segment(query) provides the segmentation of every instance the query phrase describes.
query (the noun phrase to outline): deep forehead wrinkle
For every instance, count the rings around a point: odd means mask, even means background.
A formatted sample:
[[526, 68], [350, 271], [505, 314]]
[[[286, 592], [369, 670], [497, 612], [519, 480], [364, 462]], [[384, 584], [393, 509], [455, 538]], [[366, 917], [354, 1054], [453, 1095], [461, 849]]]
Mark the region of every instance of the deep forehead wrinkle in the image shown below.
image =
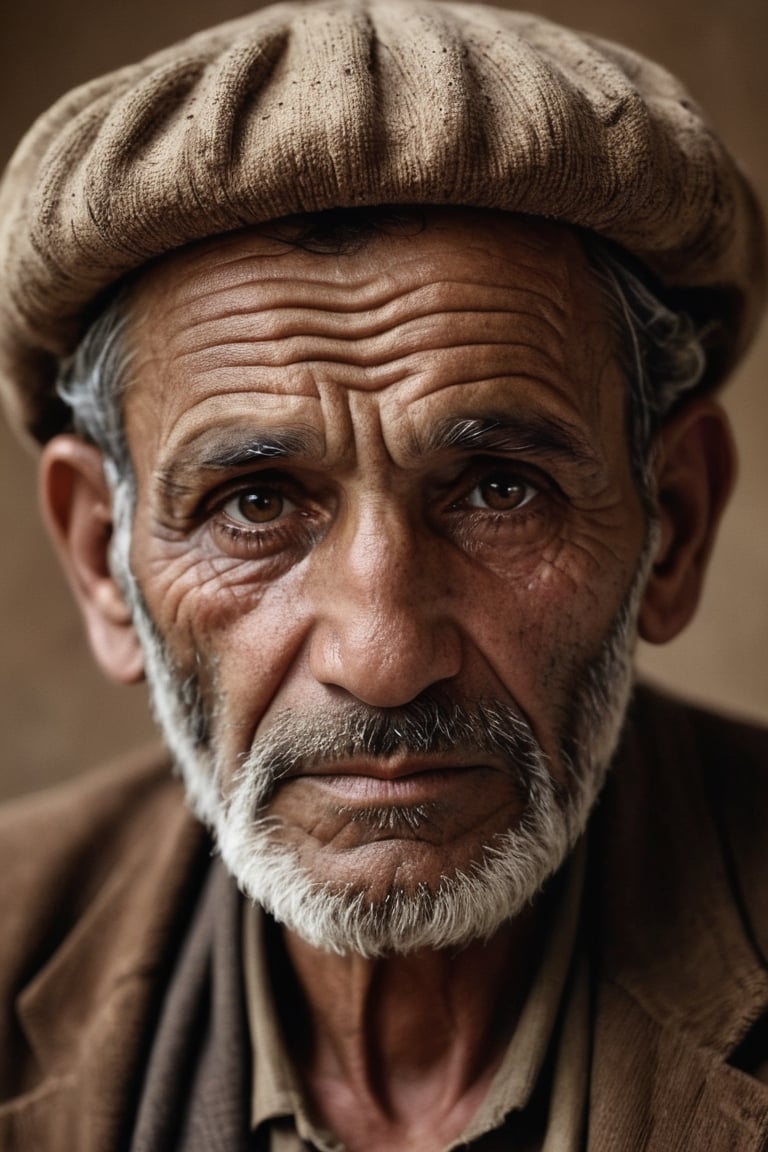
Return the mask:
[[[431, 252], [422, 253], [421, 245], [390, 243], [393, 263], [371, 270], [362, 252], [342, 255], [307, 253], [290, 249], [280, 254], [252, 251], [236, 255], [218, 246], [215, 250], [219, 267], [206, 269], [205, 275], [183, 275], [184, 271], [195, 271], [202, 258], [200, 253], [191, 261], [188, 254], [180, 259], [181, 277], [174, 261], [163, 265], [148, 282], [160, 288], [159, 301], [171, 318], [176, 311], [194, 310], [200, 301], [221, 301], [210, 315], [214, 319], [241, 312], [252, 313], [286, 305], [311, 308], [321, 292], [323, 302], [332, 304], [337, 313], [350, 315], [397, 306], [397, 300], [422, 292], [428, 300], [447, 289], [460, 292], [464, 289], [517, 292], [522, 271], [528, 296], [542, 298], [556, 326], [564, 321], [574, 294], [571, 271], [564, 260], [552, 263], [552, 247], [526, 241], [526, 236], [517, 236], [513, 250], [508, 252], [502, 243], [492, 253], [483, 246], [464, 245], [459, 252], [460, 264], [446, 281], [439, 261], [433, 264]], [[255, 290], [259, 296], [258, 307], [254, 310], [253, 299], [240, 308], [233, 298]], [[175, 304], [166, 306], [168, 281], [173, 281]], [[367, 248], [387, 247], [388, 237], [380, 237]], [[407, 286], [409, 264], [414, 264], [415, 274], [410, 290]]]
[[556, 417], [534, 413], [518, 416], [501, 413], [488, 413], [482, 417], [450, 417], [439, 421], [427, 434], [424, 448], [428, 453], [449, 449], [459, 449], [476, 452], [487, 451], [530, 453], [553, 459], [564, 459], [574, 464], [594, 467], [600, 463], [593, 448], [580, 430], [573, 425]]
[[[532, 287], [529, 281], [523, 286], [513, 280], [503, 281], [500, 276], [490, 276], [482, 269], [460, 270], [452, 277], [435, 276], [407, 288], [397, 280], [395, 270], [388, 276], [377, 270], [361, 276], [348, 275], [343, 279], [333, 276], [304, 276], [297, 273], [280, 278], [254, 275], [260, 269], [252, 269], [250, 274], [237, 279], [228, 278], [204, 279], [198, 288], [186, 287], [175, 306], [169, 308], [169, 314], [203, 300], [225, 299], [246, 289], [256, 289], [260, 297], [272, 303], [284, 297], [292, 302], [297, 296], [310, 302], [317, 299], [318, 288], [322, 288], [323, 296], [352, 312], [378, 305], [385, 306], [392, 300], [413, 295], [431, 294], [436, 290], [446, 289], [459, 292], [468, 287], [498, 292], [502, 288], [509, 294], [521, 293], [544, 299], [555, 311], [565, 311], [564, 303], [572, 289], [569, 277], [555, 277], [547, 270], [517, 262], [515, 268], [524, 269], [543, 282], [541, 288]], [[504, 262], [500, 261], [499, 268], [505, 268]]]
[[[499, 307], [499, 288], [489, 283], [487, 300], [465, 297], [456, 283], [440, 282], [390, 294], [376, 301], [349, 293], [318, 292], [317, 283], [305, 298], [296, 293], [260, 293], [257, 308], [250, 296], [241, 299], [242, 290], [222, 292], [219, 306], [185, 328], [184, 354], [194, 354], [207, 349], [222, 320], [228, 320], [234, 327], [227, 343], [260, 345], [301, 336], [331, 339], [345, 343], [370, 341], [382, 336], [393, 336], [425, 319], [437, 321], [444, 316], [466, 317], [466, 322], [479, 325], [477, 342], [482, 342], [487, 323], [502, 322], [511, 316], [550, 329], [562, 339], [568, 316], [565, 307], [544, 293], [530, 289], [506, 288], [507, 305]], [[187, 307], [180, 305], [174, 311], [185, 318]], [[541, 302], [540, 309], [533, 306], [535, 301]], [[462, 329], [465, 343], [469, 334]], [[217, 298], [208, 295], [207, 302]]]
[[383, 325], [382, 329], [361, 333], [349, 330], [338, 319], [315, 327], [287, 312], [284, 319], [273, 315], [269, 333], [259, 336], [248, 319], [240, 333], [230, 327], [226, 340], [217, 343], [199, 328], [176, 355], [180, 364], [205, 368], [209, 361], [216, 372], [225, 356], [228, 369], [258, 370], [327, 364], [337, 366], [347, 382], [349, 370], [365, 370], [371, 373], [366, 385], [375, 389], [377, 377], [388, 383], [398, 371], [415, 370], [420, 359], [434, 353], [444, 360], [453, 352], [464, 355], [459, 370], [465, 383], [472, 382], [467, 353], [487, 350], [489, 356], [500, 349], [504, 356], [505, 371], [517, 376], [531, 375], [531, 355], [540, 371], [564, 372], [567, 349], [553, 325], [557, 340], [544, 340], [542, 330], [550, 322], [534, 314], [519, 312], [515, 334], [503, 323], [507, 314], [489, 310], [484, 314], [489, 320], [488, 327], [478, 322], [479, 313], [456, 314], [456, 320], [446, 322], [447, 312], [431, 313], [421, 324], [418, 317], [396, 324]]
[[202, 473], [235, 470], [266, 461], [322, 456], [324, 439], [317, 431], [309, 427], [255, 431], [238, 427], [206, 429], [192, 441], [179, 450], [172, 461], [158, 471], [157, 478], [161, 487], [168, 491], [182, 489], [189, 480]]

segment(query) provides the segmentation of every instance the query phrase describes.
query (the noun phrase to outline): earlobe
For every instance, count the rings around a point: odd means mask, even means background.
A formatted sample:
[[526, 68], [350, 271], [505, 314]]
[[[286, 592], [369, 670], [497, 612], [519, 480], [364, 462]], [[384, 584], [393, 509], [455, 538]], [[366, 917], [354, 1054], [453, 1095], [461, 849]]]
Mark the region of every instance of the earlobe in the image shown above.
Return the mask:
[[139, 641], [133, 626], [130, 608], [111, 570], [109, 556], [113, 525], [111, 494], [103, 471], [103, 456], [100, 450], [75, 436], [61, 435], [50, 441], [43, 451], [40, 464], [40, 491], [44, 517], [71, 587], [82, 612], [94, 656], [107, 676], [121, 683], [133, 683], [143, 678], [143, 659]]
[[656, 466], [659, 534], [655, 558], [642, 601], [638, 619], [640, 637], [651, 643], [664, 644], [680, 633], [693, 616], [698, 604], [710, 555], [720, 517], [732, 489], [735, 476], [735, 452], [727, 418], [721, 407], [710, 399], [701, 399], [687, 405], [663, 427], [660, 435], [659, 454]]

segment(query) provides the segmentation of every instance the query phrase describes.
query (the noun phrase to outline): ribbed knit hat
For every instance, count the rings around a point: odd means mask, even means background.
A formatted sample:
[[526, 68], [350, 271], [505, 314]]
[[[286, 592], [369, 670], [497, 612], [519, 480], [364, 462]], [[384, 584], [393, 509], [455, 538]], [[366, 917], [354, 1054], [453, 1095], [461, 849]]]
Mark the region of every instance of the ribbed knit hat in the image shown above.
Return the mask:
[[750, 340], [762, 307], [764, 274], [763, 224], [750, 187], [677, 81], [661, 68], [616, 45], [562, 28], [540, 18], [482, 5], [416, 0], [320, 0], [314, 3], [280, 3], [203, 33], [72, 91], [37, 122], [19, 146], [0, 187], [0, 388], [13, 423], [42, 442], [64, 426], [65, 412], [52, 391], [58, 360], [70, 354], [110, 285], [154, 257], [195, 240], [299, 212], [373, 204], [445, 204], [481, 206], [541, 216], [586, 228], [616, 242], [649, 268], [677, 300], [710, 325], [706, 386], [717, 384]]

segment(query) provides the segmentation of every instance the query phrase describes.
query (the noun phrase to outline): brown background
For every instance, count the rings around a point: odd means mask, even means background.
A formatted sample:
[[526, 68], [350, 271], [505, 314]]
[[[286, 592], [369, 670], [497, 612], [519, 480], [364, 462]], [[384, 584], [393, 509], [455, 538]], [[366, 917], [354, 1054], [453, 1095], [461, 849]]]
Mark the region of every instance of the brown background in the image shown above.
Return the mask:
[[[3, 624], [0, 669], [0, 794], [18, 793], [64, 777], [146, 738], [151, 731], [142, 690], [106, 686], [88, 658], [78, 619], [37, 519], [34, 462], [0, 424], [0, 600]], [[737, 496], [728, 515], [699, 617], [683, 638], [662, 650], [640, 653], [643, 667], [678, 691], [744, 714], [768, 719], [768, 544], [764, 500], [768, 483], [768, 331], [764, 334], [725, 395], [741, 449], [742, 467]], [[530, 0], [524, 6], [554, 19], [622, 41], [659, 60], [681, 75], [752, 176], [764, 204], [768, 203], [768, 154], [764, 125], [768, 106], [768, 4], [761, 0], [650, 0], [622, 4], [614, 0], [585, 0], [577, 5], [561, 0]], [[244, 13], [254, 5], [243, 0], [136, 0], [110, 4], [105, 0], [4, 0], [0, 23], [0, 160], [4, 162], [24, 128], [64, 90], [205, 26]]]

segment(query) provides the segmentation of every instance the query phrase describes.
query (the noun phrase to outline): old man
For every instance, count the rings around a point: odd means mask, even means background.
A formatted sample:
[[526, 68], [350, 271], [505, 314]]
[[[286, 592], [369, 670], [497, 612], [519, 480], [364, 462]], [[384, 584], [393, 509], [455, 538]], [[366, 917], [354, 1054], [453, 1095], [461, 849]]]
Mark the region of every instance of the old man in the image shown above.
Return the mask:
[[69, 94], [35, 125], [12, 161], [0, 192], [0, 367], [10, 419], [39, 444], [46, 515], [102, 670], [120, 683], [146, 677], [169, 756], [134, 761], [12, 809], [2, 818], [3, 928], [0, 1147], [7, 1152], [143, 1152], [545, 1150], [765, 1149], [768, 1141], [764, 736], [632, 688], [635, 639], [666, 642], [692, 617], [734, 468], [728, 427], [713, 394], [753, 335], [763, 298], [762, 226], [749, 186], [681, 89], [668, 74], [625, 50], [530, 17], [476, 5], [329, 1], [307, 6], [284, 3], [212, 30]]

